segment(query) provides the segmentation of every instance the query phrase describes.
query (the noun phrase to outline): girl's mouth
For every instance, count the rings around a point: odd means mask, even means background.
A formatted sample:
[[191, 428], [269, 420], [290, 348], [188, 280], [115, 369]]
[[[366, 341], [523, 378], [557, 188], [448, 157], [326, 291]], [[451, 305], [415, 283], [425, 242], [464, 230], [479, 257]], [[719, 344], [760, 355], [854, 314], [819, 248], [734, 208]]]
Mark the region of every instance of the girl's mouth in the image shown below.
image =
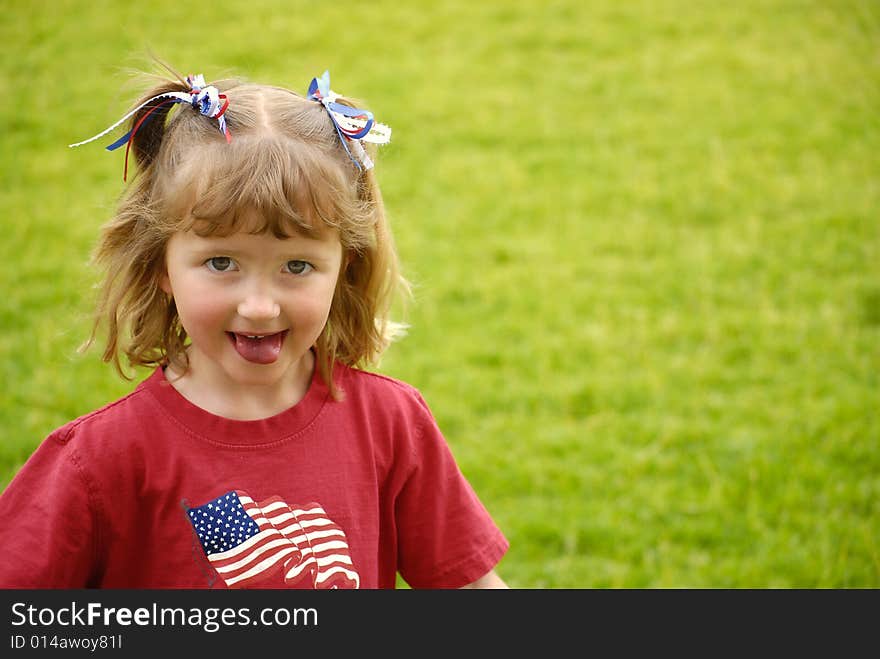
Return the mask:
[[271, 334], [254, 334], [226, 332], [235, 349], [242, 358], [249, 362], [259, 364], [270, 364], [276, 361], [280, 352], [288, 330]]

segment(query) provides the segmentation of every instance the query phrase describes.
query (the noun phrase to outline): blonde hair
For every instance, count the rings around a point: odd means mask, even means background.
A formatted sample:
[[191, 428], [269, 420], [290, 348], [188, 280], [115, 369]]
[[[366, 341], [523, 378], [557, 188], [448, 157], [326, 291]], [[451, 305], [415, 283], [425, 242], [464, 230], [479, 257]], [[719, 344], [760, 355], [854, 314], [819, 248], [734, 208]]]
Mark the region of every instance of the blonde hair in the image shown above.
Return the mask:
[[[318, 371], [336, 399], [342, 396], [331, 375], [334, 362], [356, 367], [373, 364], [404, 327], [388, 318], [397, 294], [409, 290], [401, 271], [374, 170], [359, 169], [347, 154], [324, 106], [283, 88], [226, 80], [212, 83], [230, 102], [225, 117], [232, 138], [228, 144], [215, 121], [185, 106], [159, 106], [137, 130], [131, 145], [138, 171], [110, 221], [104, 227], [93, 259], [103, 272], [89, 345], [104, 324], [107, 334], [103, 358], [127, 378], [121, 358], [124, 354], [130, 366], [156, 366], [167, 363], [187, 369], [186, 336], [173, 301], [159, 286], [165, 267], [165, 247], [174, 232], [192, 230], [202, 235], [228, 235], [238, 231], [269, 232], [282, 239], [298, 232], [314, 236], [324, 225], [338, 231], [345, 255], [327, 322], [315, 345]], [[178, 74], [176, 80], [164, 79], [145, 94], [138, 104], [165, 92], [189, 92], [189, 86]], [[132, 128], [153, 108], [150, 104], [131, 117]], [[337, 101], [356, 106], [350, 98]]]

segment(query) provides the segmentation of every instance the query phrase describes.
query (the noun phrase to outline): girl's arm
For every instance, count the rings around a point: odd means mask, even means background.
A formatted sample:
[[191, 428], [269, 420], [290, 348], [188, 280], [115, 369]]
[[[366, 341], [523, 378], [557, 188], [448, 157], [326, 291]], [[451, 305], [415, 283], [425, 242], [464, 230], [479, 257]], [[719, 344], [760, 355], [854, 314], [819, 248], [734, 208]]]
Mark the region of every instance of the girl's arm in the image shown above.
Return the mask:
[[509, 587], [493, 569], [482, 577], [471, 583], [462, 587], [464, 589], [508, 589]]

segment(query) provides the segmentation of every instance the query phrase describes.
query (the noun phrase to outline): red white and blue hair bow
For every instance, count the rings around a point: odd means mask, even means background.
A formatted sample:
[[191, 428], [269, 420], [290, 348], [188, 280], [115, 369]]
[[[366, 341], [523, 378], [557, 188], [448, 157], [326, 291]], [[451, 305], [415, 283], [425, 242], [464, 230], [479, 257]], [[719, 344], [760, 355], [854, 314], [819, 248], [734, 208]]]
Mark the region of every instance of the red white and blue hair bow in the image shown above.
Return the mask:
[[378, 144], [387, 144], [390, 140], [391, 130], [388, 126], [375, 122], [373, 115], [370, 111], [351, 107], [335, 101], [341, 96], [330, 89], [330, 73], [326, 70], [321, 78], [313, 78], [308, 89], [308, 99], [320, 102], [326, 109], [334, 125], [342, 143], [351, 160], [360, 168], [367, 170], [373, 168], [373, 163], [362, 146], [361, 141]]
[[220, 94], [216, 87], [206, 85], [203, 75], [188, 75], [187, 82], [190, 87], [190, 92], [167, 92], [153, 97], [138, 106], [103, 131], [86, 140], [69, 145], [69, 147], [77, 147], [94, 141], [109, 133], [125, 122], [133, 115], [143, 108], [154, 104], [150, 108], [127, 133], [105, 148], [112, 151], [126, 145], [124, 180], [127, 176], [128, 155], [131, 143], [139, 128], [152, 117], [152, 112], [165, 105], [178, 103], [189, 104], [202, 115], [217, 120], [219, 129], [228, 142], [232, 141], [224, 115], [229, 105], [226, 95]]

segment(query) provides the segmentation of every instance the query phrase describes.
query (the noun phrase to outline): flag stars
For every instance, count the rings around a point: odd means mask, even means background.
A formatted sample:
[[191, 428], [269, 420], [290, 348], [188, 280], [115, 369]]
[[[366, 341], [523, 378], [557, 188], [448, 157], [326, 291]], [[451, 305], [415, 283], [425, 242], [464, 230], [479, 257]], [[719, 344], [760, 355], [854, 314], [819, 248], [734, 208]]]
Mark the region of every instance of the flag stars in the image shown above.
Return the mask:
[[201, 543], [209, 555], [233, 549], [261, 531], [260, 527], [244, 508], [236, 492], [232, 491], [199, 507], [188, 510], [188, 516]]

